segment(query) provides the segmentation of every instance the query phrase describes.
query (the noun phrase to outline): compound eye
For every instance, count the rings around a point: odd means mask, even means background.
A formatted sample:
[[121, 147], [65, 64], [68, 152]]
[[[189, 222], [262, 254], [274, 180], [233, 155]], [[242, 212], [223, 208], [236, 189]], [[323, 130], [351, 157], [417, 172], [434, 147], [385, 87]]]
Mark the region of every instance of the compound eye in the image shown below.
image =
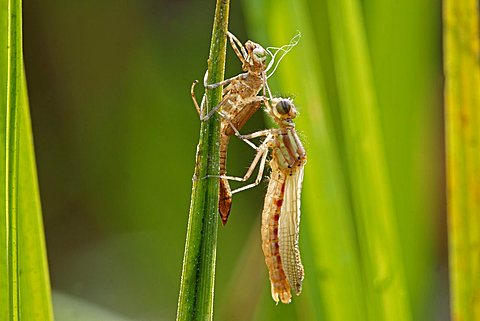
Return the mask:
[[264, 61], [266, 59], [267, 55], [266, 51], [262, 48], [258, 48], [258, 47], [254, 49], [252, 53], [255, 59], [259, 61]]
[[275, 107], [277, 111], [280, 115], [285, 115], [289, 114], [292, 108], [292, 102], [286, 99], [282, 99], [277, 103]]

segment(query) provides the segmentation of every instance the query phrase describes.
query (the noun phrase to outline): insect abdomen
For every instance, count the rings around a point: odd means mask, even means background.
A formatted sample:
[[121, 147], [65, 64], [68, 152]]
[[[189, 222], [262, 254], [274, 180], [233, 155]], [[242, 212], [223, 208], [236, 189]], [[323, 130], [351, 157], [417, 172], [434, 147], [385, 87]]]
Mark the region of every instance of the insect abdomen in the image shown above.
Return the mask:
[[[272, 172], [262, 215], [262, 246], [265, 257], [265, 261], [268, 268], [270, 277], [272, 298], [276, 303], [280, 300], [284, 303], [290, 303], [291, 297], [290, 287], [286, 278], [282, 265], [279, 248], [278, 225], [282, 205], [285, 186], [285, 175], [281, 172], [272, 168]], [[271, 167], [276, 166], [271, 163]]]

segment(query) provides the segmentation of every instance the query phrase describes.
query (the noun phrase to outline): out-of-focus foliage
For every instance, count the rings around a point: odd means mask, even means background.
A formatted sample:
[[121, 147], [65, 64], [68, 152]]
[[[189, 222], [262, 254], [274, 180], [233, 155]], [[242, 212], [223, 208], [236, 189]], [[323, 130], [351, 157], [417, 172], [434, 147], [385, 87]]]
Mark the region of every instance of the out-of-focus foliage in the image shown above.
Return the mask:
[[[310, 144], [309, 155], [313, 155], [306, 168], [303, 217], [308, 227], [304, 230], [310, 240], [323, 238], [324, 249], [317, 244], [310, 253], [312, 257], [320, 291], [322, 316], [328, 320], [367, 319], [372, 320], [395, 319], [400, 320], [437, 318], [432, 289], [439, 285], [438, 280], [435, 246], [439, 241], [437, 233], [444, 226], [435, 218], [442, 209], [442, 184], [436, 190], [426, 183], [441, 176], [442, 160], [438, 150], [441, 146], [440, 118], [441, 112], [438, 96], [440, 73], [440, 1], [428, 3], [376, 1], [295, 1], [246, 1], [251, 32], [265, 42], [278, 44], [286, 41], [299, 29], [305, 36], [279, 69], [277, 93], [292, 94], [302, 113], [297, 121]], [[331, 250], [346, 255], [349, 251], [345, 240], [358, 241], [359, 272], [351, 259], [343, 261], [345, 279], [357, 273], [364, 274], [359, 281], [360, 294], [354, 293], [355, 282], [342, 283], [337, 281], [340, 271]], [[355, 227], [350, 231], [338, 221], [339, 211], [332, 211], [325, 205], [340, 193], [349, 193], [342, 197], [352, 200], [346, 206], [351, 216], [345, 218]], [[339, 189], [333, 175], [336, 166], [327, 164], [332, 157], [337, 157], [346, 189]], [[325, 139], [333, 142], [335, 155], [325, 155]], [[324, 245], [331, 230], [335, 238]], [[366, 305], [368, 313], [362, 313], [362, 303]], [[352, 305], [350, 309], [345, 309], [345, 301]], [[278, 17], [288, 16], [288, 23]], [[353, 233], [348, 239], [343, 233]], [[322, 150], [321, 158], [315, 156]], [[381, 128], [375, 128], [377, 120]]]
[[[25, 56], [53, 289], [112, 311], [127, 318], [143, 320], [171, 320], [175, 316], [199, 122], [189, 94], [191, 81], [203, 78], [210, 41], [214, 2], [133, 0], [62, 1], [46, 0], [41, 3], [24, 2]], [[300, 244], [306, 269], [304, 293], [287, 306], [273, 304], [260, 245], [260, 220], [265, 184], [235, 196], [231, 217], [226, 227], [219, 227], [215, 297], [215, 320], [333, 320], [331, 312], [340, 320], [368, 320], [364, 292], [363, 265], [366, 259], [357, 244], [359, 235], [353, 184], [372, 200], [381, 192], [364, 188], [353, 180], [348, 165], [356, 156], [347, 150], [344, 113], [346, 107], [358, 112], [355, 105], [346, 105], [338, 80], [350, 77], [350, 70], [338, 63], [342, 51], [334, 48], [332, 17], [343, 14], [323, 1], [253, 1], [231, 2], [229, 29], [243, 41], [250, 39], [267, 46], [284, 45], [298, 30], [304, 34], [300, 42], [281, 63], [271, 83], [274, 94], [293, 95], [300, 112], [297, 123], [309, 155], [306, 172]], [[446, 270], [443, 206], [440, 64], [440, 1], [367, 1], [356, 2], [371, 72], [387, 172], [386, 177], [391, 194], [413, 320], [446, 320]], [[253, 155], [249, 147], [232, 139], [229, 155], [229, 174], [243, 174]], [[240, 65], [231, 49], [227, 49], [226, 78], [239, 73]], [[242, 130], [246, 133], [265, 127], [260, 113]], [[363, 225], [367, 225], [379, 213], [367, 213]], [[64, 306], [66, 300], [55, 300], [57, 312]], [[381, 282], [374, 285], [381, 292]]]

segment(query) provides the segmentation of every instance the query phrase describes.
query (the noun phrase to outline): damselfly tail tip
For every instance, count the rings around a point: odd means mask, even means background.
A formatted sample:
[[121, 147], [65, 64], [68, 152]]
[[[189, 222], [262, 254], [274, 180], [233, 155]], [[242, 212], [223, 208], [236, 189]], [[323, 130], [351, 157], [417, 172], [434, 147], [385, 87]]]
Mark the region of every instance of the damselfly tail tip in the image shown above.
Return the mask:
[[227, 222], [231, 210], [232, 200], [232, 196], [231, 192], [230, 187], [227, 180], [223, 179], [220, 180], [219, 193], [219, 205], [218, 203], [220, 217], [222, 221], [223, 226], [225, 226]]
[[278, 306], [279, 301], [280, 301], [279, 297], [279, 293], [276, 292], [273, 286], [272, 284], [271, 293], [272, 298], [277, 306]]
[[271, 292], [272, 298], [275, 302], [277, 306], [279, 302], [282, 302], [284, 304], [289, 304], [291, 301], [291, 294], [289, 290], [287, 289], [279, 289], [272, 285]]
[[222, 213], [219, 209], [220, 215], [220, 216], [222, 223], [223, 226], [226, 226], [228, 219], [229, 213]]
[[219, 212], [222, 223], [222, 224], [224, 227], [227, 223], [230, 212], [231, 204], [223, 207], [221, 202], [219, 205]]
[[282, 292], [284, 293], [280, 293], [280, 299], [283, 304], [287, 304], [291, 303], [291, 294], [288, 292]]

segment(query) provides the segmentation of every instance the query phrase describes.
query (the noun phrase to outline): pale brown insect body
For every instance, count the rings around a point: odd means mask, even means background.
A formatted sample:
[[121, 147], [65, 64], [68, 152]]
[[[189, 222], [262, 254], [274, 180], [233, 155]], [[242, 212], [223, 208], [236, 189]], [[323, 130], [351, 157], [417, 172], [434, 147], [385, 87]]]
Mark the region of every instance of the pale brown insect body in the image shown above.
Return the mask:
[[[262, 105], [263, 98], [256, 96], [264, 86], [266, 82], [266, 77], [265, 73], [266, 67], [266, 58], [267, 52], [258, 44], [248, 40], [245, 45], [244, 55], [240, 54], [235, 44], [233, 35], [229, 33], [229, 37], [232, 47], [239, 58], [242, 62], [242, 69], [247, 72], [238, 76], [242, 76], [234, 79], [223, 89], [223, 98], [220, 104], [222, 108], [221, 114], [224, 118], [221, 123], [220, 152], [220, 175], [226, 175], [226, 165], [227, 153], [230, 136], [235, 134], [234, 128], [239, 131], [251, 117]], [[231, 209], [232, 199], [231, 189], [228, 180], [224, 179], [220, 179], [219, 194], [219, 211], [222, 222], [225, 226]], [[215, 88], [211, 85], [206, 88]]]
[[[204, 84], [207, 89], [211, 89], [226, 85], [222, 92], [222, 101], [216, 106], [204, 117], [202, 113], [204, 100], [202, 100], [202, 107], [199, 107], [195, 99], [192, 85], [192, 97], [202, 120], [206, 120], [217, 111], [221, 108], [220, 115], [222, 115], [220, 145], [220, 175], [226, 175], [226, 165], [227, 153], [230, 136], [235, 134], [239, 135], [238, 132], [252, 116], [262, 105], [265, 101], [266, 91], [269, 91], [266, 72], [272, 67], [276, 68], [278, 63], [274, 67], [275, 57], [278, 52], [282, 52], [278, 62], [296, 45], [301, 34], [296, 35], [289, 44], [276, 49], [276, 53], [272, 54], [260, 45], [249, 40], [243, 45], [234, 35], [229, 32], [228, 36], [232, 47], [237, 56], [242, 63], [243, 73], [216, 84]], [[232, 197], [232, 192], [228, 180], [221, 178], [219, 189], [219, 211], [223, 225], [226, 224], [231, 209]], [[266, 60], [268, 53], [272, 58], [267, 67]], [[257, 96], [257, 95], [263, 88], [263, 96]]]
[[[208, 90], [225, 85], [221, 102], [211, 110], [207, 115], [203, 116], [204, 97], [200, 108], [194, 96], [194, 83], [191, 90], [193, 101], [203, 121], [218, 111], [222, 115], [220, 149], [220, 176], [205, 176], [220, 178], [219, 203], [219, 210], [223, 225], [226, 224], [230, 211], [232, 194], [259, 185], [270, 149], [272, 157], [270, 161], [271, 174], [262, 214], [262, 247], [271, 283], [271, 294], [275, 302], [290, 303], [292, 292], [300, 295], [304, 274], [298, 243], [300, 218], [300, 198], [306, 154], [295, 130], [295, 126], [292, 120], [296, 115], [296, 110], [291, 100], [282, 98], [272, 98], [266, 80], [266, 72], [273, 64], [275, 56], [273, 54], [269, 65], [265, 66], [266, 51], [258, 44], [248, 41], [244, 46], [229, 32], [230, 43], [242, 63], [243, 73], [219, 83], [205, 86]], [[258, 152], [244, 177], [226, 176], [226, 158], [229, 139], [234, 134], [254, 148]], [[280, 128], [260, 131], [249, 135], [242, 135], [238, 132], [263, 103], [268, 111]], [[257, 164], [261, 164], [255, 182], [231, 191], [228, 180], [244, 182], [250, 178]], [[276, 50], [284, 52], [275, 66], [274, 71], [282, 57], [298, 42], [299, 34], [287, 45]], [[256, 137], [266, 136], [261, 145], [257, 147], [248, 140]], [[263, 96], [256, 96], [263, 89]], [[265, 91], [270, 95], [270, 100], [266, 96]]]
[[289, 303], [291, 298], [291, 288], [298, 295], [301, 291], [304, 274], [304, 270], [301, 262], [298, 244], [300, 216], [300, 199], [306, 154], [292, 123], [283, 121], [279, 129], [274, 131], [274, 136], [270, 145], [272, 149], [272, 158], [270, 162], [271, 174], [262, 214], [262, 247], [270, 276], [272, 297], [275, 302]]
[[262, 213], [262, 225], [261, 229], [262, 241], [262, 247], [265, 257], [265, 261], [270, 275], [272, 297], [275, 302], [290, 303], [292, 289], [298, 295], [301, 291], [304, 274], [304, 270], [301, 262], [299, 247], [300, 200], [304, 169], [307, 157], [303, 146], [297, 134], [292, 120], [296, 115], [296, 108], [289, 99], [277, 98], [272, 100], [271, 105], [267, 100], [267, 109], [280, 128], [265, 130], [247, 135], [241, 135], [241, 139], [249, 139], [266, 136], [261, 145], [257, 147], [257, 155], [243, 178], [227, 176], [221, 178], [239, 181], [246, 181], [251, 175], [255, 167], [259, 164], [259, 173], [255, 182], [234, 191], [244, 190], [257, 185], [262, 177], [268, 151], [271, 150], [272, 157], [269, 163], [271, 168], [271, 175]]

